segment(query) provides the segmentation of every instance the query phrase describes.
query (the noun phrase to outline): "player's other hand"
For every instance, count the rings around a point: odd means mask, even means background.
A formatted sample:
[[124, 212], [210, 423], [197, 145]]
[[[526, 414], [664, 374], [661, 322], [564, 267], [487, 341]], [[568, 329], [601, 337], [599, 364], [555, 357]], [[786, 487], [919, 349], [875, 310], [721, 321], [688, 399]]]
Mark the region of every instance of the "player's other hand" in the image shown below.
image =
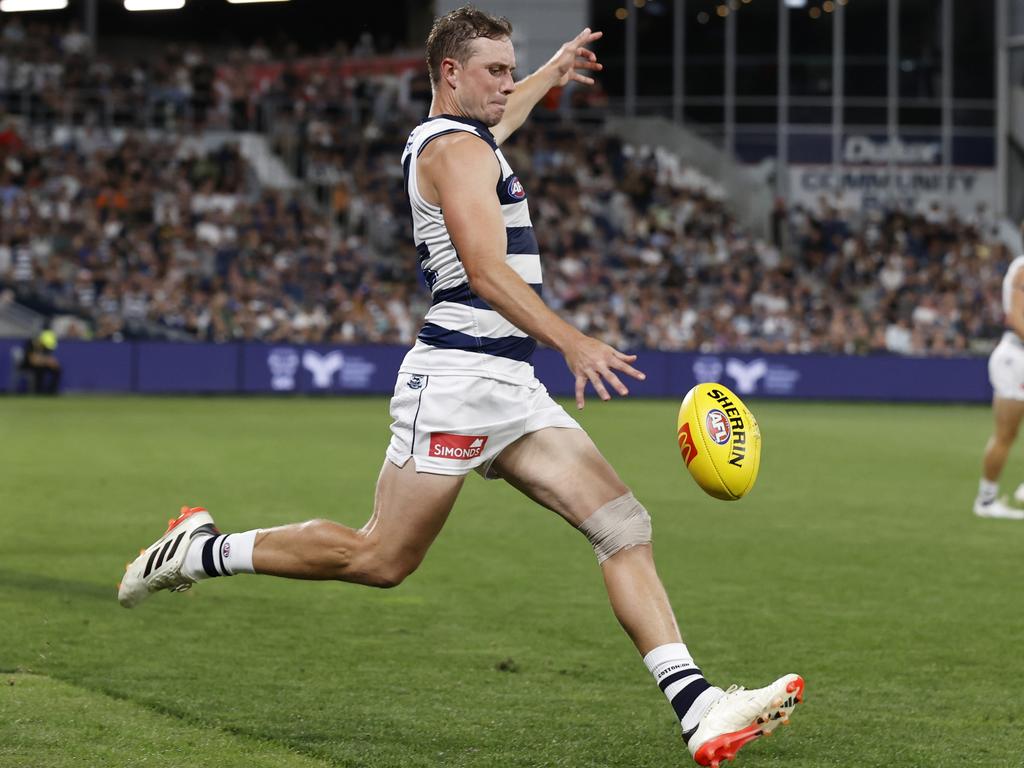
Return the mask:
[[637, 355], [628, 355], [596, 339], [580, 334], [579, 338], [563, 351], [568, 366], [575, 377], [575, 392], [577, 409], [584, 409], [584, 392], [588, 380], [602, 401], [611, 399], [606, 383], [621, 396], [629, 395], [629, 390], [622, 382], [616, 372], [621, 372], [635, 379], [642, 381], [646, 378], [645, 374], [631, 365], [636, 359]]
[[564, 87], [568, 82], [573, 81], [588, 85], [594, 85], [594, 79], [577, 70], [595, 72], [603, 69], [603, 65], [598, 62], [596, 54], [585, 46], [589, 45], [603, 36], [603, 32], [594, 32], [588, 27], [581, 31], [574, 39], [564, 43], [549, 61], [547, 66], [551, 67], [556, 78], [555, 85]]

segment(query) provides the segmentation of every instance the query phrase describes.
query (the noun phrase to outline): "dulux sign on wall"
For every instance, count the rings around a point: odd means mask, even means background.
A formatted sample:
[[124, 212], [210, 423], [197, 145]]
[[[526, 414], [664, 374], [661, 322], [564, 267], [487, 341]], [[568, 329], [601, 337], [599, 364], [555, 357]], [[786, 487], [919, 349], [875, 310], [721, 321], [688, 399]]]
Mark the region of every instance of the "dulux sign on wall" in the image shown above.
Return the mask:
[[990, 165], [943, 164], [942, 144], [936, 140], [908, 140], [852, 135], [845, 138], [839, 165], [824, 162], [807, 162], [791, 164], [789, 171], [790, 201], [815, 209], [823, 197], [833, 205], [838, 201], [841, 208], [867, 210], [896, 206], [911, 211], [924, 211], [936, 203], [943, 209], [953, 208], [965, 218], [977, 214], [981, 205], [990, 213], [996, 205], [996, 170]]

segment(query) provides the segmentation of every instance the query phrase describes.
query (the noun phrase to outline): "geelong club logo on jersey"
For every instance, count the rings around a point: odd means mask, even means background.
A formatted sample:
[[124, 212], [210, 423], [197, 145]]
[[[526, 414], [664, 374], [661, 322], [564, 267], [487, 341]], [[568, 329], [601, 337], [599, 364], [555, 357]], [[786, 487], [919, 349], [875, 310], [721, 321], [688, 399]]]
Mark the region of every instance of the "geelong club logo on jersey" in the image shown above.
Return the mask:
[[707, 433], [716, 444], [721, 445], [725, 445], [730, 439], [732, 435], [732, 430], [729, 421], [724, 413], [717, 409], [707, 411], [706, 418], [706, 425]]
[[464, 460], [480, 457], [487, 440], [488, 436], [461, 435], [446, 433], [431, 433], [429, 452], [430, 457], [447, 459]]
[[526, 193], [522, 183], [518, 178], [519, 177], [514, 175], [507, 181], [507, 192], [510, 198], [518, 201], [525, 199]]

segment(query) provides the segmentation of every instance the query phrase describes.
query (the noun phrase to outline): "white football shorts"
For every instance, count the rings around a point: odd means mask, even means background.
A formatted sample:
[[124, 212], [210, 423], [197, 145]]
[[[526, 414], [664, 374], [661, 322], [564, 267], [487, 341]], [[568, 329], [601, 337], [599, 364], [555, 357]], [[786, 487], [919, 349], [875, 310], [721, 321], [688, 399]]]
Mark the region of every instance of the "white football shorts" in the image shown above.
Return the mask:
[[1011, 337], [1007, 333], [991, 353], [988, 364], [989, 378], [996, 397], [1017, 400], [1024, 400], [1024, 345], [1015, 337]]
[[491, 462], [510, 444], [524, 435], [548, 427], [581, 428], [577, 422], [551, 398], [543, 384], [536, 379], [525, 385], [472, 376], [400, 373], [390, 406], [392, 438], [386, 452], [387, 459], [401, 468], [412, 457], [418, 472], [448, 475], [463, 475], [474, 469], [488, 479]]

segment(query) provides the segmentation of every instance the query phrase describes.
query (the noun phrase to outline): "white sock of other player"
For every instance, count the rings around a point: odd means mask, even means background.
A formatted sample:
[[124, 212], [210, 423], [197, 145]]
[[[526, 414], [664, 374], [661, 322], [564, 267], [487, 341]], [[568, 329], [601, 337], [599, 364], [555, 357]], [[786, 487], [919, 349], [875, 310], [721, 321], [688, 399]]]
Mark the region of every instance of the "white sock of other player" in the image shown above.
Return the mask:
[[644, 657], [644, 662], [673, 707], [681, 724], [684, 740], [689, 740], [707, 710], [723, 693], [721, 689], [710, 685], [694, 662], [685, 644], [673, 643], [656, 647]]
[[982, 478], [979, 483], [978, 497], [978, 501], [984, 504], [990, 503], [997, 498], [998, 490], [998, 482], [993, 482]]
[[191, 543], [182, 568], [182, 574], [196, 581], [218, 576], [227, 576], [243, 573], [254, 573], [253, 562], [253, 551], [256, 535], [261, 528], [240, 533], [211, 535], [204, 537], [198, 537]]

